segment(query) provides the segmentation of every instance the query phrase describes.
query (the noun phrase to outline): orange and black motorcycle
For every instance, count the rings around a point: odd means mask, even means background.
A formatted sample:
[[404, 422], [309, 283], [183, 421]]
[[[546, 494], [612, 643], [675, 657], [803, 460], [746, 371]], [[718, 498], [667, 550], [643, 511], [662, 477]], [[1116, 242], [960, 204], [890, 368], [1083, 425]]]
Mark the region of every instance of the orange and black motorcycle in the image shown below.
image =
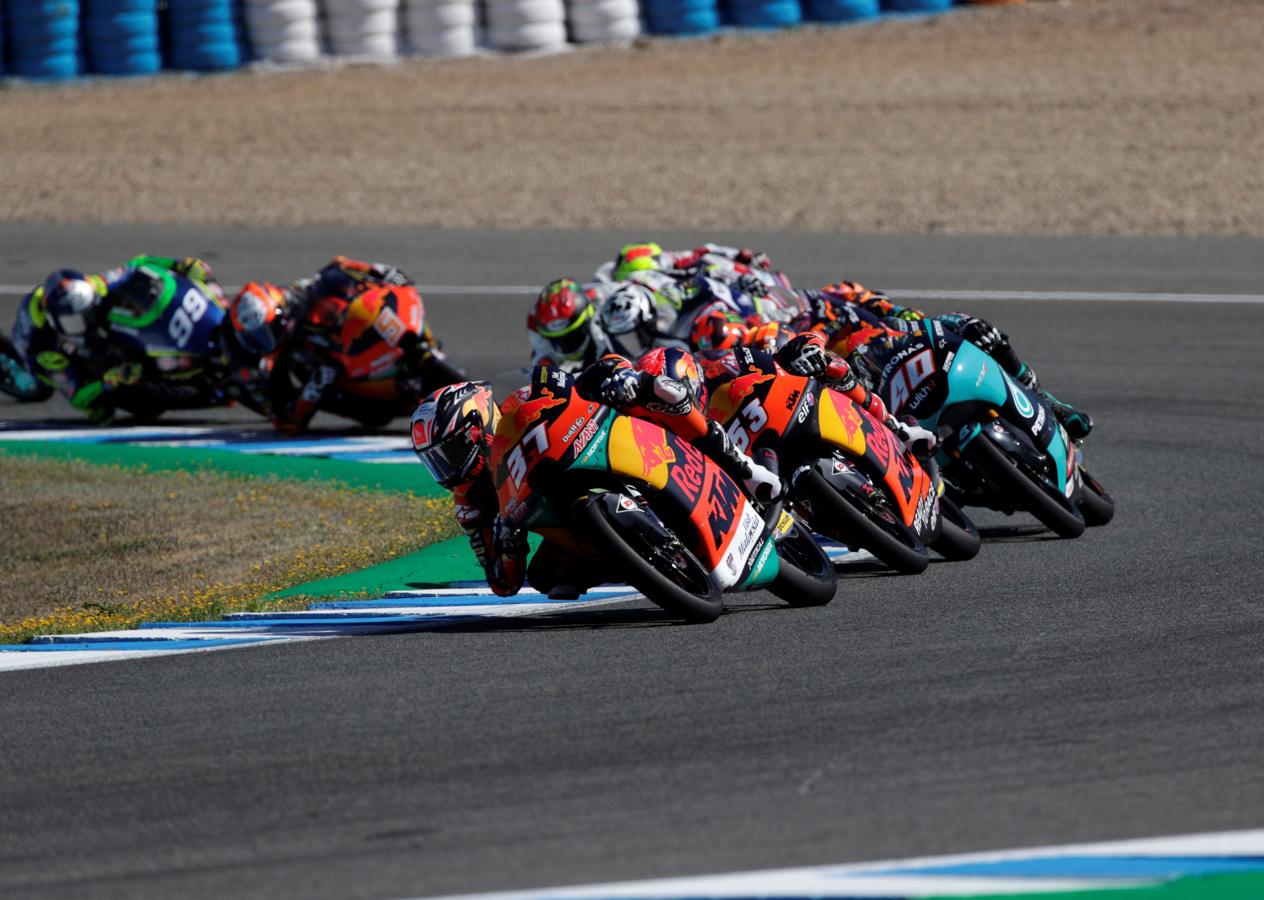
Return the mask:
[[944, 496], [933, 460], [920, 460], [901, 446], [888, 428], [849, 398], [816, 379], [788, 374], [766, 353], [744, 353], [706, 362], [709, 389], [708, 414], [723, 425], [736, 447], [757, 456], [769, 450], [775, 454], [782, 472], [789, 474], [792, 485], [791, 505], [801, 513], [815, 531], [855, 548], [862, 548], [901, 573], [916, 574], [926, 570], [930, 547], [949, 560], [967, 560], [978, 553], [980, 542], [977, 529], [957, 506]]
[[412, 285], [374, 285], [348, 300], [340, 297], [326, 297], [316, 301], [299, 327], [300, 340], [287, 361], [289, 370], [300, 385], [306, 383], [318, 366], [333, 365], [337, 372], [335, 381], [319, 400], [319, 409], [356, 420], [367, 427], [380, 427], [396, 417], [410, 415], [422, 398], [438, 388], [466, 379], [465, 373], [448, 361], [426, 320], [422, 297]]
[[714, 462], [668, 430], [580, 396], [570, 375], [555, 367], [535, 368], [531, 382], [505, 400], [492, 442], [491, 463], [502, 517], [510, 524], [530, 530], [585, 559], [600, 561], [613, 581], [624, 580], [659, 606], [691, 622], [710, 622], [722, 614], [724, 592], [765, 588], [793, 606], [825, 605], [835, 596], [835, 569], [808, 529], [778, 503], [762, 506], [746, 497], [739, 486]]

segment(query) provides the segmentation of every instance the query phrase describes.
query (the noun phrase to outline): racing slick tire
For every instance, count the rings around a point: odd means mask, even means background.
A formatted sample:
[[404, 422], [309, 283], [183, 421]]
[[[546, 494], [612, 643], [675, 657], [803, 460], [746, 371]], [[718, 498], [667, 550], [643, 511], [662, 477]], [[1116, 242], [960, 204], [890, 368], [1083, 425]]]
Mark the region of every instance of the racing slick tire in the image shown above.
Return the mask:
[[795, 482], [795, 490], [810, 507], [810, 520], [817, 524], [817, 529], [850, 546], [863, 548], [884, 564], [902, 574], [920, 574], [929, 566], [928, 550], [901, 525], [897, 526], [888, 522], [860, 500], [838, 492], [817, 470], [808, 470]]
[[981, 539], [977, 528], [955, 502], [945, 496], [940, 498], [940, 534], [931, 544], [931, 549], [948, 561], [964, 561], [972, 559], [978, 554], [981, 546]]
[[984, 433], [967, 445], [965, 452], [973, 466], [1014, 499], [1018, 507], [1030, 513], [1053, 532], [1063, 538], [1076, 538], [1083, 534], [1086, 526], [1085, 520], [1078, 510], [1065, 507], [1019, 467], [1015, 461], [989, 440]]
[[822, 606], [831, 602], [835, 595], [838, 581], [835, 568], [823, 549], [813, 537], [810, 529], [797, 520], [791, 532], [775, 544], [779, 565], [778, 575], [767, 590], [791, 606], [798, 607]]
[[584, 535], [626, 580], [655, 604], [691, 623], [709, 623], [718, 618], [725, 608], [722, 592], [706, 568], [689, 549], [659, 524], [656, 534], [651, 535], [632, 524], [642, 517], [628, 517], [626, 527], [611, 507], [619, 495], [601, 492], [574, 506], [574, 523], [577, 533]]
[[1084, 486], [1082, 495], [1076, 504], [1088, 527], [1097, 527], [1107, 525], [1114, 517], [1114, 506], [1113, 499], [1087, 471], [1082, 466], [1080, 470]]

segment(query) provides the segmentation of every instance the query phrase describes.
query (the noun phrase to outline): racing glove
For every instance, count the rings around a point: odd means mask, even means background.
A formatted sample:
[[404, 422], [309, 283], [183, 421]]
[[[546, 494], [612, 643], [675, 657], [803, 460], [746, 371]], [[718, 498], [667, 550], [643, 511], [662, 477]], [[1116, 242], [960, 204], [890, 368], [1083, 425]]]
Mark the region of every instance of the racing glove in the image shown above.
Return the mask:
[[792, 338], [776, 355], [776, 361], [792, 374], [802, 376], [819, 377], [825, 374], [829, 366], [829, 360], [822, 346], [822, 339], [819, 334], [805, 333]]
[[992, 354], [1008, 341], [1005, 335], [993, 325], [985, 320], [967, 315], [961, 322], [958, 331], [961, 336], [977, 346], [986, 353]]
[[893, 417], [887, 417], [886, 424], [899, 439], [906, 449], [918, 456], [928, 455], [933, 450], [937, 443], [937, 438], [934, 433], [914, 423], [901, 422]]
[[527, 533], [525, 529], [513, 527], [497, 515], [493, 523], [493, 531], [495, 544], [499, 555], [520, 561], [525, 560], [529, 552], [527, 540]]
[[640, 374], [631, 368], [622, 368], [616, 370], [604, 379], [598, 386], [598, 398], [607, 405], [618, 407], [627, 406], [635, 401], [640, 387]]

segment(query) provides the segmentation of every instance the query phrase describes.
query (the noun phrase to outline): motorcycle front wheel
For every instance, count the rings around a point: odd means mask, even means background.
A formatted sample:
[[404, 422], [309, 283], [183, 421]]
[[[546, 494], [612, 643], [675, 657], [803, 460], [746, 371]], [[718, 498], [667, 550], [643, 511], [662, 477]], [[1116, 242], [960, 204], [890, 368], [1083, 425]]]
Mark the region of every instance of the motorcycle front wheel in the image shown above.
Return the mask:
[[939, 500], [940, 524], [940, 534], [931, 544], [931, 548], [946, 560], [953, 561], [965, 561], [976, 557], [981, 547], [981, 539], [977, 529], [972, 522], [954, 501], [943, 495]]
[[972, 466], [1009, 495], [1017, 506], [1027, 511], [1061, 538], [1077, 538], [1085, 531], [1085, 520], [1078, 510], [1064, 506], [1030, 476], [1007, 454], [989, 440], [984, 433], [972, 440], [964, 450]]
[[767, 590], [791, 606], [800, 607], [822, 606], [831, 602], [835, 595], [838, 579], [833, 564], [805, 525], [796, 521], [790, 533], [775, 544], [779, 564], [778, 575]]
[[703, 564], [673, 535], [659, 525], [656, 534], [647, 533], [646, 520], [642, 515], [619, 516], [611, 507], [615, 494], [599, 494], [574, 507], [574, 524], [578, 533], [584, 535], [610, 564], [612, 570], [621, 573], [629, 584], [665, 610], [693, 623], [710, 623], [720, 616], [724, 608], [722, 592]]
[[1113, 499], [1091, 475], [1082, 466], [1080, 470], [1084, 485], [1083, 493], [1076, 505], [1085, 519], [1086, 526], [1095, 527], [1106, 525], [1113, 519], [1114, 511], [1114, 504]]
[[794, 489], [810, 509], [809, 518], [815, 529], [848, 545], [865, 549], [881, 562], [903, 575], [923, 573], [929, 564], [928, 551], [903, 524], [888, 521], [868, 503], [858, 497], [838, 491], [817, 470], [808, 470], [796, 481]]

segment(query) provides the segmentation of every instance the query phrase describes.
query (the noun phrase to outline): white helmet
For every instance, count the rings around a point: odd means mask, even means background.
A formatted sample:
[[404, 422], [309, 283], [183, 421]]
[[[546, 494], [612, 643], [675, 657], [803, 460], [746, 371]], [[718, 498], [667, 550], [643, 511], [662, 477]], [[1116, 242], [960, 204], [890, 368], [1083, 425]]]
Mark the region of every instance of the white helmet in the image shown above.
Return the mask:
[[653, 346], [658, 334], [658, 320], [654, 292], [643, 285], [631, 282], [625, 282], [606, 298], [601, 309], [602, 325], [612, 349], [617, 352], [634, 360]]

